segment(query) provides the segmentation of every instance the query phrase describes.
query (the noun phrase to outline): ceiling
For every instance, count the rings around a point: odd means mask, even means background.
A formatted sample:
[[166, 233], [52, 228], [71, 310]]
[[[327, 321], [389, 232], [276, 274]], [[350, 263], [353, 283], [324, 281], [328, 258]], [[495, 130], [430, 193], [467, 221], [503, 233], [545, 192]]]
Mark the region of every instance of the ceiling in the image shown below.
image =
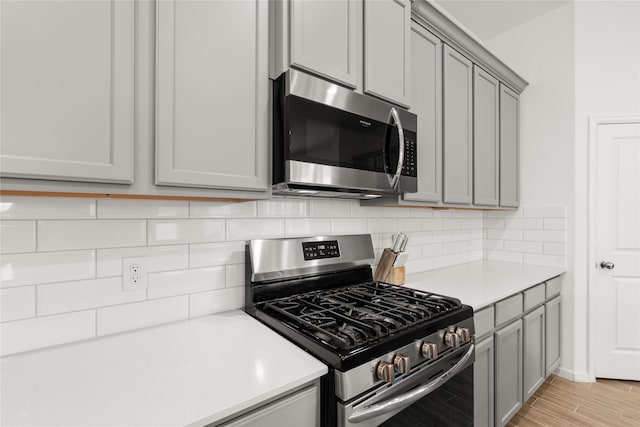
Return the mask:
[[485, 41], [499, 34], [516, 27], [548, 12], [569, 3], [569, 0], [540, 0], [536, 1], [522, 0], [437, 0], [434, 2], [443, 8], [473, 33], [481, 40]]

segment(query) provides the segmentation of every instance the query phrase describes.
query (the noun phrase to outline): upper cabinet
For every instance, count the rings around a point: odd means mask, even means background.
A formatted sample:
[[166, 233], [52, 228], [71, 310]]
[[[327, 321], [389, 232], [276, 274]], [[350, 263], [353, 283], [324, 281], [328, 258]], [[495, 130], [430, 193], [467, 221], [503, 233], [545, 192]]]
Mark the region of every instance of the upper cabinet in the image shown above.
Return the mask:
[[519, 96], [514, 92], [502, 84], [500, 86], [500, 206], [505, 207], [519, 207], [519, 201]]
[[411, 23], [411, 4], [409, 0], [364, 0], [364, 92], [404, 106], [408, 108], [410, 97], [410, 50], [411, 37], [410, 33]]
[[[444, 131], [444, 188], [443, 199], [444, 203], [468, 204], [472, 202], [472, 123], [473, 114], [472, 106], [473, 88], [472, 84], [473, 66], [471, 61], [446, 44], [444, 50], [443, 69], [444, 93], [443, 97]], [[418, 129], [418, 141], [420, 138], [420, 129]]]
[[290, 31], [291, 65], [301, 69], [315, 73], [353, 88], [357, 87], [361, 38], [362, 6], [361, 0], [328, 1], [292, 1], [290, 9], [291, 19]]
[[188, 2], [163, 0], [157, 3], [156, 183], [161, 185], [251, 189], [266, 189], [268, 185], [268, 132], [269, 104], [267, 3], [263, 1], [198, 1]]
[[132, 183], [133, 177], [134, 120], [134, 0], [112, 1], [77, 1], [59, 2], [4, 1], [0, 3], [1, 51], [1, 103], [0, 168], [2, 177], [114, 183]]

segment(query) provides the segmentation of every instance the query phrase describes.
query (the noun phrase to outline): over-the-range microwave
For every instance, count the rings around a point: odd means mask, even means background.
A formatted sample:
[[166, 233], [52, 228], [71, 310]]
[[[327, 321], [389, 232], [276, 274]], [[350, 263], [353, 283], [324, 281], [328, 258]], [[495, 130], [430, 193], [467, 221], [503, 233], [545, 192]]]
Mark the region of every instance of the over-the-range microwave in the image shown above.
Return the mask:
[[296, 70], [289, 70], [273, 81], [273, 194], [354, 198], [363, 199], [417, 191], [417, 180], [416, 148], [417, 115], [372, 97], [364, 95]]

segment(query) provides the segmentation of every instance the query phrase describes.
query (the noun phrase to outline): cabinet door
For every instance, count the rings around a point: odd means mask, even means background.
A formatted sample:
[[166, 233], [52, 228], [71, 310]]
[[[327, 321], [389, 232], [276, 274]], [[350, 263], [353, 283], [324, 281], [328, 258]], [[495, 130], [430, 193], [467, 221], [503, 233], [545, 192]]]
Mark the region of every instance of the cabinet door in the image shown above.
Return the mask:
[[267, 2], [258, 0], [248, 1], [157, 1], [156, 183], [164, 185], [266, 190], [268, 163], [268, 118], [269, 104]]
[[524, 393], [523, 401], [526, 402], [544, 381], [546, 377], [545, 352], [545, 308], [542, 306], [523, 317], [523, 337], [524, 341], [523, 348], [523, 380], [524, 384], [523, 395]]
[[97, 182], [131, 183], [133, 178], [134, 38], [134, 4], [133, 0], [113, 1], [4, 1], [0, 2], [1, 52], [1, 101], [0, 168], [3, 177], [8, 177]]
[[522, 349], [522, 320], [518, 320], [496, 332], [494, 337], [495, 351], [495, 425], [500, 426], [505, 426], [508, 422], [518, 411], [523, 406]]
[[361, 24], [362, 14], [362, 5], [361, 0], [327, 1], [312, 0], [291, 0], [291, 15], [291, 65], [318, 74], [342, 84], [355, 88], [357, 80], [359, 46], [362, 42], [362, 33], [357, 31]]
[[509, 207], [519, 207], [519, 98], [517, 94], [501, 84], [500, 87], [500, 206]]
[[391, 102], [407, 107], [409, 106], [410, 82], [410, 46], [411, 8], [409, 0], [364, 0], [364, 92], [377, 96]]
[[497, 206], [499, 199], [499, 109], [499, 81], [480, 68], [474, 65], [473, 92], [473, 190], [473, 203], [477, 205]]
[[494, 352], [493, 337], [489, 337], [476, 344], [474, 368], [474, 427], [490, 427], [494, 426]]
[[450, 203], [471, 204], [472, 198], [472, 62], [445, 44], [443, 53], [444, 59], [443, 73], [444, 87], [443, 101], [444, 105], [444, 154], [444, 202]]
[[546, 376], [550, 375], [559, 366], [561, 359], [561, 297], [558, 296], [545, 304], [546, 322]]
[[417, 157], [418, 169], [418, 193], [404, 193], [404, 200], [439, 202], [441, 198], [442, 130], [441, 126], [442, 108], [442, 42], [435, 36], [416, 23], [412, 21], [411, 44], [411, 76], [412, 86], [411, 109], [418, 117]]

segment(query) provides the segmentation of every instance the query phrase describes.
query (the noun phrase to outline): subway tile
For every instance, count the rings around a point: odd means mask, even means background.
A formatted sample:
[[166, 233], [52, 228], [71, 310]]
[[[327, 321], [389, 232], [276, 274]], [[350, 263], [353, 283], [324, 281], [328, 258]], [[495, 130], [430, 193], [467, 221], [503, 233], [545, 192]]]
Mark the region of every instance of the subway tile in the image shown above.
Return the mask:
[[244, 307], [244, 303], [245, 287], [232, 287], [234, 288], [223, 289], [207, 292], [197, 293], [189, 295], [190, 301], [190, 317], [195, 317], [227, 311], [239, 309]]
[[546, 206], [524, 206], [524, 216], [527, 217], [552, 218], [566, 218], [566, 211], [564, 205], [550, 205]]
[[407, 261], [405, 270], [408, 274], [425, 271], [431, 270], [433, 267], [433, 262], [432, 258], [423, 258], [419, 259], [410, 259]]
[[566, 230], [566, 219], [562, 218], [544, 218], [544, 229], [547, 230]]
[[425, 257], [433, 257], [443, 255], [444, 252], [442, 243], [437, 243], [435, 244], [423, 245], [421, 249], [422, 251], [422, 256]]
[[503, 250], [504, 241], [500, 239], [484, 239], [483, 243], [483, 247], [484, 249], [495, 250], [499, 250], [499, 251]]
[[168, 271], [184, 269], [188, 268], [189, 258], [188, 245], [178, 245], [174, 246], [164, 246], [104, 249], [97, 249], [97, 277], [122, 276], [122, 259], [133, 257], [146, 257], [148, 272]]
[[190, 202], [190, 218], [244, 218], [255, 217], [257, 214], [257, 204], [253, 201], [248, 202], [234, 203], [210, 202]]
[[493, 218], [489, 217], [491, 218], [485, 218], [484, 221], [484, 228], [491, 229], [500, 229], [504, 228], [505, 220], [504, 218]]
[[518, 241], [514, 241], [504, 240], [504, 251], [510, 251], [526, 253], [543, 253], [543, 244], [539, 242]]
[[405, 232], [418, 232], [422, 231], [423, 220], [419, 218], [403, 218], [398, 220], [398, 230]]
[[442, 226], [443, 219], [441, 218], [424, 218], [423, 221], [423, 228], [421, 228], [425, 231], [431, 231], [442, 230], [443, 224]]
[[523, 216], [522, 212], [524, 212], [522, 208], [519, 209], [515, 211], [511, 210], [494, 210], [486, 211], [486, 218], [506, 218], [521, 217]]
[[388, 207], [384, 207], [383, 210], [383, 217], [392, 218], [406, 218], [410, 217], [410, 212], [409, 208], [400, 208]]
[[383, 208], [381, 207], [361, 206], [358, 201], [351, 201], [351, 217], [368, 218], [382, 217], [383, 213]]
[[443, 243], [442, 247], [443, 249], [443, 253], [446, 254], [459, 253], [462, 249], [462, 243], [459, 241], [454, 241], [452, 242], [447, 242]]
[[443, 255], [441, 256], [437, 256], [432, 258], [432, 265], [434, 269], [446, 267], [456, 264], [452, 255]]
[[462, 210], [458, 209], [452, 211], [452, 216], [454, 217], [467, 218], [480, 218], [480, 219], [484, 217], [484, 211], [482, 210]]
[[96, 203], [95, 199], [81, 198], [17, 197], [2, 197], [0, 204], [0, 219], [91, 219], [96, 217]]
[[563, 256], [548, 255], [530, 254], [524, 254], [524, 263], [526, 264], [541, 265], [555, 267], [565, 268], [565, 257]]
[[226, 221], [227, 223], [227, 240], [239, 240], [264, 239], [273, 238], [280, 238], [284, 236], [284, 220], [280, 219], [230, 219]]
[[510, 229], [543, 229], [543, 220], [540, 218], [512, 218], [505, 220], [505, 228]]
[[191, 219], [189, 220], [149, 220], [148, 225], [149, 245], [169, 245], [191, 243], [200, 243], [220, 241], [225, 240], [225, 220], [219, 219]]
[[367, 220], [368, 226], [368, 232], [375, 233], [394, 232], [398, 230], [398, 220], [390, 218], [371, 218]]
[[415, 232], [410, 234], [409, 244], [412, 245], [420, 245], [429, 244], [433, 242], [433, 232], [427, 232], [424, 231], [420, 232]]
[[101, 199], [97, 201], [97, 214], [98, 218], [126, 218], [140, 218], [144, 219], [151, 218], [188, 218], [189, 214], [189, 206], [188, 202], [164, 200], [134, 200], [112, 199]]
[[304, 217], [308, 216], [308, 200], [292, 200], [286, 199], [284, 200], [270, 200], [258, 201], [258, 217]]
[[86, 279], [95, 277], [95, 252], [91, 249], [81, 251], [40, 253], [5, 255], [0, 258], [1, 274], [1, 279], [0, 283], [3, 288], [7, 287], [56, 282]]
[[34, 252], [36, 248], [36, 232], [35, 221], [2, 221], [0, 224], [0, 253], [4, 254], [11, 253], [15, 253]]
[[461, 221], [461, 228], [466, 229], [479, 229], [483, 228], [484, 224], [483, 219], [481, 218], [463, 218]]
[[544, 254], [551, 255], [555, 255], [562, 256], [566, 255], [566, 245], [563, 243], [544, 243]]
[[449, 231], [434, 231], [433, 234], [433, 242], [436, 243], [440, 243], [449, 242], [453, 240], [453, 232]]
[[226, 265], [226, 288], [229, 288], [243, 286], [245, 285], [245, 264], [235, 264], [231, 265]]
[[523, 264], [523, 253], [501, 251], [497, 250], [487, 250], [487, 259], [489, 260], [511, 262]]
[[457, 218], [442, 218], [439, 225], [441, 231], [442, 230], [459, 230], [461, 227], [461, 219]]
[[149, 274], [148, 279], [148, 299], [162, 298], [170, 296], [181, 295], [224, 288], [225, 284], [225, 270], [223, 266], [211, 267]]
[[453, 216], [453, 210], [449, 209], [434, 209], [433, 212], [433, 216], [437, 218], [449, 218]]
[[167, 323], [188, 318], [189, 312], [189, 299], [188, 295], [183, 295], [177, 297], [158, 299], [122, 305], [97, 309], [97, 332], [99, 336]]
[[35, 316], [35, 306], [36, 302], [35, 297], [35, 286], [24, 286], [26, 287], [8, 288], [0, 290], [0, 322], [4, 322], [11, 321], [33, 317]]
[[223, 243], [194, 244], [189, 246], [189, 263], [191, 268], [212, 266], [239, 263], [245, 262], [245, 242], [225, 242]]
[[39, 317], [0, 324], [1, 340], [0, 352], [2, 356], [55, 345], [91, 338], [95, 336], [96, 326], [95, 310], [84, 311], [51, 316]]
[[330, 218], [349, 217], [350, 215], [351, 205], [349, 201], [339, 200], [329, 200], [331, 199], [324, 200], [321, 199], [317, 200], [309, 200], [309, 217], [321, 217]]
[[38, 286], [37, 293], [38, 316], [83, 310], [143, 300], [147, 297], [144, 289], [129, 291], [122, 291], [122, 278], [106, 278], [51, 284]]
[[141, 220], [40, 220], [37, 227], [38, 239], [38, 251], [63, 250], [120, 247], [141, 246], [146, 244], [146, 221]]
[[430, 208], [411, 208], [409, 209], [411, 217], [420, 218], [426, 218], [433, 217], [433, 213], [434, 211]]
[[474, 250], [467, 253], [468, 257], [468, 262], [478, 261], [484, 259], [483, 250], [481, 249], [476, 249], [478, 250]]
[[556, 243], [561, 243], [565, 242], [565, 232], [563, 231], [532, 230], [524, 230], [524, 240], [531, 241], [545, 242]]
[[331, 228], [333, 234], [360, 234], [367, 233], [368, 228], [367, 220], [362, 218], [332, 218], [331, 221]]
[[327, 218], [312, 218], [314, 219], [305, 218], [303, 219], [285, 219], [285, 236], [289, 237], [306, 236], [314, 236], [331, 234], [331, 220]]
[[[513, 229], [508, 230], [506, 229], [487, 229], [487, 238], [490, 239], [516, 240], [523, 240], [523, 230]], [[524, 240], [529, 240], [528, 238]]]

